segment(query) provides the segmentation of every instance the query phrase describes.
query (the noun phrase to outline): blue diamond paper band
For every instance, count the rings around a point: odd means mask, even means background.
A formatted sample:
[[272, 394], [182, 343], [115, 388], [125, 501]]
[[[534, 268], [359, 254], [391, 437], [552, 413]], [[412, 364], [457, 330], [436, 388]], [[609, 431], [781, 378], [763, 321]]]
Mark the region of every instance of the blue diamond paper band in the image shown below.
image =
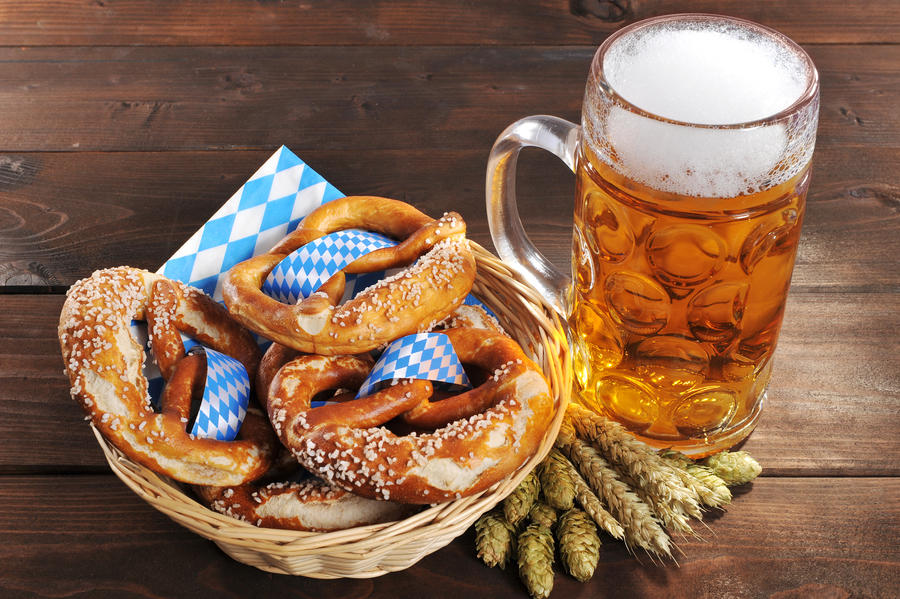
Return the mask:
[[[348, 229], [323, 236], [297, 249], [283, 260], [270, 272], [262, 287], [264, 293], [284, 303], [295, 304], [298, 300], [308, 297], [332, 276], [349, 264], [362, 256], [378, 249], [395, 246], [396, 242], [381, 234], [360, 230]], [[381, 274], [372, 273], [377, 281]]]
[[[170, 278], [200, 288], [221, 303], [221, 276], [237, 263], [268, 251], [287, 234], [294, 230], [302, 219], [320, 205], [344, 195], [288, 149], [282, 145], [194, 235], [165, 262], [158, 272]], [[164, 384], [154, 361], [146, 359], [144, 373], [147, 378], [151, 400], [156, 406]], [[346, 298], [377, 282], [383, 273], [347, 275]], [[146, 346], [146, 335], [141, 326], [132, 326], [136, 338]], [[466, 298], [465, 303], [481, 304], [471, 295]], [[194, 342], [185, 340], [187, 346]]]
[[[288, 233], [294, 230], [302, 219], [321, 204], [345, 196], [286, 147], [282, 146], [234, 193], [191, 238], [169, 258], [158, 271], [166, 277], [199, 288], [221, 303], [222, 299], [221, 289], [222, 275], [237, 263], [268, 251]], [[157, 407], [164, 383], [154, 362], [145, 359], [144, 375], [147, 379], [151, 403]], [[146, 348], [146, 331], [142, 326], [132, 326], [132, 334]]]
[[422, 379], [471, 387], [468, 379], [448, 337], [441, 333], [420, 333], [402, 337], [391, 343], [379, 359], [357, 394], [358, 398], [371, 394], [381, 382], [396, 379]]
[[302, 219], [320, 205], [344, 195], [283, 145], [247, 181], [158, 271], [167, 277], [200, 288], [215, 299], [221, 301], [221, 275], [238, 263], [269, 250], [288, 233], [294, 230]]
[[238, 360], [204, 346], [207, 362], [207, 376], [201, 405], [194, 423], [191, 433], [198, 437], [229, 441], [235, 438], [246, 414], [250, 393], [250, 382], [245, 368]]

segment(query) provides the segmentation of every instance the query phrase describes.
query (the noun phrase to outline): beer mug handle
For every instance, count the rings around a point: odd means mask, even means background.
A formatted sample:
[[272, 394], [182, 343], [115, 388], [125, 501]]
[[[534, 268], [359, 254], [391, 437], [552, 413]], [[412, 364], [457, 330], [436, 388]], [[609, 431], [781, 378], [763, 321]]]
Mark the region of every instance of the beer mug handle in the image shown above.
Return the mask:
[[523, 147], [538, 147], [554, 154], [575, 172], [575, 157], [580, 137], [580, 127], [566, 120], [546, 115], [535, 115], [518, 120], [501, 133], [491, 151], [487, 167], [486, 190], [487, 218], [493, 242], [501, 258], [551, 303], [560, 314], [567, 316], [571, 279], [556, 268], [533, 244], [527, 236], [518, 213], [515, 192], [516, 166], [519, 153]]

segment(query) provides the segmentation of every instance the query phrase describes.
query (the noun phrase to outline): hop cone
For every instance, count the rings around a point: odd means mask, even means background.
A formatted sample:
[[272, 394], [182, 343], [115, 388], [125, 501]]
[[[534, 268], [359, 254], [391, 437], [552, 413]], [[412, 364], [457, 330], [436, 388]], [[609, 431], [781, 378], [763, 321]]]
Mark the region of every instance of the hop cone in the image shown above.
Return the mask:
[[557, 533], [561, 558], [568, 572], [575, 578], [581, 582], [585, 582], [591, 578], [599, 561], [601, 543], [596, 527], [590, 517], [584, 512], [575, 508], [568, 511], [560, 517]]
[[689, 463], [685, 468], [688, 473], [696, 478], [706, 487], [710, 490], [714, 498], [714, 502], [716, 507], [728, 504], [732, 499], [732, 495], [724, 480], [715, 474], [710, 467], [699, 464]]
[[558, 450], [553, 449], [538, 468], [539, 478], [543, 494], [548, 505], [556, 509], [567, 510], [572, 508], [576, 496], [575, 485], [570, 470], [563, 464], [566, 459]]
[[726, 451], [709, 457], [703, 461], [703, 465], [709, 467], [715, 475], [725, 481], [726, 485], [733, 486], [749, 482], [758, 476], [762, 471], [760, 464], [745, 451], [730, 452]]
[[503, 569], [513, 555], [516, 538], [515, 528], [505, 520], [501, 510], [495, 509], [481, 516], [475, 525], [476, 535], [476, 547], [477, 555], [486, 565], [493, 567], [498, 565]]
[[526, 518], [532, 506], [539, 496], [540, 490], [540, 484], [537, 476], [532, 470], [519, 485], [503, 502], [503, 510], [507, 521], [514, 526], [518, 526], [520, 522]]
[[529, 520], [533, 523], [541, 524], [547, 528], [552, 530], [557, 521], [557, 513], [554, 508], [541, 501], [536, 501], [529, 512]]
[[552, 590], [554, 579], [553, 565], [554, 553], [554, 541], [551, 531], [540, 524], [532, 523], [521, 533], [518, 539], [518, 560], [519, 574], [529, 593], [534, 599], [546, 599]]

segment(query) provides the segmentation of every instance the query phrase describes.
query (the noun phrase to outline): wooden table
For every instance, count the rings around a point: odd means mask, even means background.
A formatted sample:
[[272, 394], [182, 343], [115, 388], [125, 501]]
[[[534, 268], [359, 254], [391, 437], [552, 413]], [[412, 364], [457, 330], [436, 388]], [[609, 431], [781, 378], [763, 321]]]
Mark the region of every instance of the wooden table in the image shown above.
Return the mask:
[[[679, 540], [678, 566], [631, 557], [619, 543], [606, 543], [598, 572], [588, 585], [558, 574], [554, 597], [884, 597], [900, 595], [900, 182], [900, 4], [892, 0], [702, 1], [688, 2], [648, 0], [408, 1], [269, 2], [193, 0], [177, 3], [60, 0], [53, 3], [0, 1], [0, 506], [0, 596], [77, 596], [526, 597], [514, 572], [486, 568], [474, 557], [472, 531], [405, 571], [370, 580], [321, 581], [268, 574], [231, 561], [212, 544], [189, 533], [143, 503], [111, 474], [79, 408], [69, 399], [56, 337], [56, 323], [66, 287], [99, 267], [126, 264], [155, 270], [280, 145], [284, 143], [346, 193], [380, 194], [407, 200], [433, 215], [453, 206], [468, 220], [471, 238], [491, 248], [484, 210], [484, 167], [493, 140], [506, 125], [525, 114], [548, 113], [578, 121], [584, 81], [594, 48], [613, 30], [641, 18], [672, 12], [699, 11], [738, 15], [775, 27], [803, 44], [818, 65], [822, 84], [821, 117], [808, 210], [767, 408], [756, 431], [744, 445], [765, 467], [764, 476], [739, 493], [726, 514], [708, 517], [700, 539]], [[549, 155], [525, 151], [520, 168], [521, 207], [535, 243], [561, 266], [569, 258], [572, 176]]]

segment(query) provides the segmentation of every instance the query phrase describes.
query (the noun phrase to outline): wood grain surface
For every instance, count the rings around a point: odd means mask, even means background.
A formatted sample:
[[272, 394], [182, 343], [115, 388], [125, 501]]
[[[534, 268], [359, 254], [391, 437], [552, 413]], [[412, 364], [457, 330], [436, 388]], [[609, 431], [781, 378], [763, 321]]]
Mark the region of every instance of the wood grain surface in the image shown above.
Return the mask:
[[0, 45], [329, 45], [333, 44], [374, 45], [487, 45], [578, 44], [597, 45], [611, 32], [624, 25], [653, 16], [678, 12], [718, 13], [757, 21], [779, 30], [802, 43], [900, 42], [900, 7], [893, 1], [794, 0], [787, 2], [776, 0], [695, 0], [687, 3], [670, 0], [533, 0], [526, 3], [503, 0], [481, 0], [477, 2], [445, 2], [440, 0], [360, 1], [351, 0], [239, 1], [192, 0], [163, 4], [149, 0], [125, 2], [107, 1], [56, 0], [49, 11], [46, 4], [0, 1], [0, 18], [4, 23]]
[[[217, 596], [362, 597], [385, 596], [388, 586], [396, 596], [431, 597], [475, 596], [519, 598], [528, 597], [513, 571], [486, 568], [473, 554], [471, 531], [443, 550], [429, 556], [410, 569], [372, 580], [315, 580], [268, 574], [229, 560], [212, 544], [190, 533], [149, 508], [118, 480], [96, 474], [63, 478], [40, 476], [7, 476], [0, 479], [0, 528], [5, 532], [0, 557], [9, 568], [0, 579], [0, 591], [41, 596]], [[710, 529], [697, 529], [702, 538], [679, 541], [678, 565], [653, 563], [646, 557], [631, 557], [620, 543], [606, 543], [593, 583], [585, 586], [566, 575], [558, 574], [552, 597], [729, 597], [758, 596], [811, 597], [879, 597], [896, 578], [900, 549], [883, 541], [900, 535], [900, 481], [859, 478], [787, 478], [760, 478], [737, 496], [728, 511], [710, 519]], [[886, 522], [885, 528], [874, 534], [858, 534], [876, 522]]]
[[[273, 149], [283, 144], [298, 152], [335, 149], [363, 153], [402, 149], [489, 149], [497, 135], [512, 121], [530, 114], [550, 113], [576, 121], [580, 115], [584, 84], [595, 47], [474, 47], [383, 47], [188, 47], [30, 47], [0, 48], [0, 101], [5, 117], [0, 123], [0, 134], [8, 151], [164, 151], [210, 149]], [[818, 134], [820, 143], [874, 147], [894, 147], [900, 135], [900, 118], [894, 101], [900, 89], [895, 67], [900, 61], [900, 47], [893, 45], [820, 45], [807, 47], [819, 70], [822, 84], [821, 118]]]
[[[578, 121], [585, 78], [595, 48], [615, 29], [649, 16], [677, 12], [711, 12], [748, 18], [778, 29], [804, 45], [820, 70], [822, 104], [807, 214], [765, 411], [755, 433], [742, 445], [764, 465], [763, 477], [740, 491], [726, 513], [708, 515], [696, 538], [678, 539], [677, 565], [629, 555], [621, 543], [606, 542], [598, 572], [588, 585], [558, 573], [553, 597], [792, 598], [897, 597], [900, 581], [900, 170], [900, 3], [894, 1], [556, 0], [441, 2], [436, 0], [232, 1], [68, 0], [16, 3], [0, 0], [0, 501], [0, 597], [421, 597], [528, 597], [515, 572], [485, 568], [474, 555], [472, 531], [407, 570], [373, 579], [324, 581], [268, 574], [236, 562], [146, 505], [111, 474], [78, 406], [69, 397], [55, 329], [67, 286], [98, 268], [126, 264], [155, 270], [283, 143], [344, 192], [395, 196], [436, 215], [451, 207], [465, 217], [473, 240], [492, 248], [484, 210], [484, 168], [495, 136], [517, 118], [540, 112]], [[568, 270], [574, 183], [570, 171], [547, 153], [527, 149], [519, 159], [519, 207], [533, 242], [555, 263]]]

